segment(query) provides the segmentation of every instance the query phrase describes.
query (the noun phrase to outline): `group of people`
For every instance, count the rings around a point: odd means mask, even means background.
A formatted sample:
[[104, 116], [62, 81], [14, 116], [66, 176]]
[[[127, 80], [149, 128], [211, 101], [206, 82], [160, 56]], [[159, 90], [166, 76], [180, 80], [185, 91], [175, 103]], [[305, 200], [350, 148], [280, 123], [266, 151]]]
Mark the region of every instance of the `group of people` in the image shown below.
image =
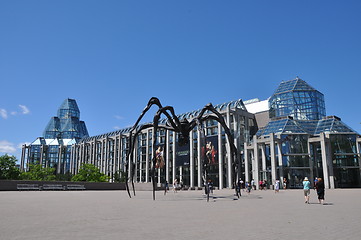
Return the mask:
[[[316, 190], [318, 198], [318, 200], [320, 204], [324, 204], [324, 198], [325, 190], [325, 186], [323, 181], [322, 178], [318, 178], [316, 177], [314, 181], [314, 189]], [[303, 186], [305, 202], [307, 204], [309, 204], [311, 188], [311, 183], [307, 177], [305, 177], [303, 181]]]

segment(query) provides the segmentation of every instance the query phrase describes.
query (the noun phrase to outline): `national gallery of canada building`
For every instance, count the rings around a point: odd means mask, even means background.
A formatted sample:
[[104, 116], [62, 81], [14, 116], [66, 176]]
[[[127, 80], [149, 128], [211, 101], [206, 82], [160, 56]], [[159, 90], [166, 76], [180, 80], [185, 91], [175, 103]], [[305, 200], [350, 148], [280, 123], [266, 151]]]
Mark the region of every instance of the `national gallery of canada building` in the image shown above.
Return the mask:
[[[360, 146], [361, 136], [335, 116], [327, 116], [323, 94], [298, 77], [295, 79], [281, 82], [277, 89], [269, 99], [262, 101], [255, 99], [244, 101], [240, 99], [213, 106], [221, 113], [233, 135], [239, 161], [239, 176], [247, 182], [254, 180], [257, 186], [259, 181], [264, 180], [271, 186], [276, 180], [287, 179], [290, 188], [300, 188], [304, 177], [312, 178], [323, 177], [326, 188], [361, 187]], [[75, 99], [66, 99], [60, 107], [56, 117], [52, 117], [45, 129], [43, 135], [28, 145], [22, 145], [21, 170], [27, 171], [30, 164], [40, 164], [45, 167], [54, 167], [58, 174], [76, 174], [83, 163], [94, 164], [112, 180], [124, 171], [128, 146], [128, 139], [130, 127], [96, 136], [89, 136], [85, 123], [80, 120], [80, 112]], [[135, 182], [151, 182], [150, 171], [153, 148], [163, 148], [164, 166], [157, 169], [156, 181], [160, 184], [167, 182], [172, 183], [175, 177], [188, 187], [202, 187], [201, 155], [206, 146], [202, 146], [200, 139], [201, 135], [196, 127], [191, 133], [188, 146], [177, 145], [177, 133], [160, 128], [157, 133], [156, 146], [153, 146], [153, 128], [142, 130], [137, 139], [134, 152]], [[206, 120], [204, 124], [206, 142], [210, 152], [209, 177], [218, 188], [232, 188], [233, 179], [229, 154], [230, 148], [223, 129], [219, 123], [213, 120]], [[178, 118], [191, 120], [199, 115], [200, 109], [178, 115]], [[165, 123], [166, 119], [161, 119], [160, 123]]]

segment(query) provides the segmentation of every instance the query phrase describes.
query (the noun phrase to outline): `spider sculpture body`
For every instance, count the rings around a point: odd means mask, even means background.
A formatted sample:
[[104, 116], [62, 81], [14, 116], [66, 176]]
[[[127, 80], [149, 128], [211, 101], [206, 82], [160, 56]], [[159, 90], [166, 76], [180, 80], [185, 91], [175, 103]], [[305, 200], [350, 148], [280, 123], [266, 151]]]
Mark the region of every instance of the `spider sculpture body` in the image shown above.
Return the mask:
[[[159, 166], [157, 148], [156, 149], [157, 131], [159, 129], [165, 129], [170, 130], [178, 134], [178, 144], [181, 146], [186, 145], [189, 141], [189, 134], [196, 126], [203, 137], [200, 138], [205, 140], [203, 128], [203, 122], [209, 120], [214, 120], [220, 123], [224, 129], [229, 143], [231, 152], [230, 155], [232, 166], [232, 175], [234, 182], [234, 186], [236, 186], [236, 176], [238, 165], [237, 156], [237, 152], [232, 135], [221, 114], [209, 103], [201, 110], [199, 114], [190, 121], [186, 119], [179, 120], [172, 106], [167, 106], [163, 107], [158, 98], [152, 97], [134, 125], [130, 130], [129, 135], [129, 147], [126, 158], [127, 162], [125, 167], [126, 181], [126, 187], [129, 197], [131, 197], [128, 182], [132, 183], [133, 192], [135, 196], [134, 179], [134, 167], [133, 154], [136, 138], [143, 129], [153, 128], [153, 155], [150, 174], [153, 186], [153, 198], [155, 201], [155, 194], [156, 184], [155, 179], [156, 167]], [[154, 104], [159, 108], [153, 119], [153, 123], [138, 125], [143, 117]], [[208, 177], [208, 168], [209, 162], [205, 156], [202, 160], [202, 177], [204, 185], [206, 185]], [[166, 124], [159, 124], [159, 120], [163, 114], [167, 119]], [[214, 114], [210, 114], [204, 115], [208, 110]], [[200, 144], [203, 144], [201, 145], [205, 146], [205, 142]]]

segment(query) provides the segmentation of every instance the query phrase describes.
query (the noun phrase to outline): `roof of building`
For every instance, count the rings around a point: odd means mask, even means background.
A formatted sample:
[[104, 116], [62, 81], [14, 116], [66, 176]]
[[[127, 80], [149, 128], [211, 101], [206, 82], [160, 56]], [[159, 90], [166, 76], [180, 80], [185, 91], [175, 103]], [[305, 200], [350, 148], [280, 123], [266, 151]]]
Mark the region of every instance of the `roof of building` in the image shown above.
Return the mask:
[[257, 113], [264, 112], [269, 110], [269, 104], [268, 99], [266, 100], [261, 101], [257, 98], [249, 100], [245, 101], [244, 102], [245, 106], [248, 112], [255, 114]]
[[76, 139], [62, 139], [58, 138], [52, 139], [48, 139], [41, 137], [38, 138], [29, 145], [52, 145], [56, 146], [59, 145], [70, 146], [78, 142], [77, 141]]
[[274, 93], [275, 94], [273, 95], [291, 91], [317, 91], [316, 89], [312, 87], [307, 83], [303, 80], [298, 77], [294, 78], [296, 79], [286, 81], [282, 81]]
[[261, 136], [269, 135], [270, 133], [279, 134], [304, 134], [317, 135], [322, 132], [327, 133], [358, 133], [341, 121], [341, 119], [335, 116], [330, 116], [320, 120], [295, 120], [290, 117], [280, 119], [269, 122], [267, 126], [259, 130], [256, 135]]
[[[217, 111], [221, 111], [224, 110], [229, 107], [231, 109], [235, 109], [235, 108], [247, 111], [247, 110], [242, 100], [243, 99], [239, 99], [215, 105], [214, 107]], [[106, 137], [116, 136], [116, 135], [129, 133], [129, 132], [132, 128], [133, 127], [129, 127], [127, 128], [126, 128], [99, 135], [88, 137], [86, 137], [80, 140], [82, 142], [90, 141], [96, 139], [100, 139]], [[177, 115], [177, 116], [180, 120], [183, 119], [192, 119], [195, 117], [197, 117], [203, 108], [196, 110], [192, 111]], [[166, 118], [162, 118], [159, 122], [159, 124], [164, 124], [169, 120]], [[207, 111], [206, 110], [205, 115], [209, 115], [210, 113], [211, 112]], [[142, 126], [141, 124], [139, 127]]]

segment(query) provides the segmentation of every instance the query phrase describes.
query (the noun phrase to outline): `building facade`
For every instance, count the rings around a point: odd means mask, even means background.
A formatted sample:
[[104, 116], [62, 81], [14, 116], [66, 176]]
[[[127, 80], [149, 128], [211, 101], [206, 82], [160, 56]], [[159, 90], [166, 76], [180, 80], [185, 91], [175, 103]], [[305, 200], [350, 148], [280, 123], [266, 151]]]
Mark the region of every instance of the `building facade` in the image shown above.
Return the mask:
[[65, 173], [70, 172], [73, 163], [70, 162], [72, 146], [76, 144], [81, 139], [89, 136], [86, 126], [84, 121], [80, 121], [80, 112], [77, 104], [74, 99], [65, 99], [59, 108], [56, 116], [51, 118], [44, 131], [42, 137], [39, 137], [29, 145], [23, 145], [22, 149], [21, 166], [21, 170], [26, 171], [30, 164], [39, 164], [45, 167], [55, 168], [57, 173]]
[[245, 162], [245, 177], [248, 182], [252, 178], [257, 182], [264, 180], [273, 184], [277, 179], [281, 181], [285, 178], [288, 182], [290, 188], [302, 188], [302, 181], [305, 176], [312, 179], [319, 177], [323, 178], [326, 188], [351, 187], [360, 187], [360, 135], [342, 122], [340, 118], [335, 116], [326, 116], [325, 106], [323, 94], [313, 88], [301, 79], [297, 78], [293, 80], [282, 82], [269, 100], [270, 111], [269, 109], [270, 122], [264, 127], [259, 129], [257, 133], [250, 142], [246, 143], [244, 156]]
[[[266, 180], [270, 187], [276, 180], [286, 178], [290, 188], [300, 188], [304, 177], [322, 177], [327, 188], [352, 187], [361, 187], [360, 148], [361, 136], [345, 124], [337, 116], [326, 116], [326, 112], [323, 94], [312, 87], [300, 78], [282, 82], [271, 97], [267, 100], [252, 99], [247, 101], [237, 100], [214, 106], [224, 118], [233, 135], [238, 152], [240, 169], [238, 174], [247, 181], [255, 180], [257, 187], [260, 180]], [[162, 150], [164, 160], [164, 166], [158, 168], [156, 180], [159, 185], [166, 182], [172, 183], [176, 178], [188, 187], [202, 187], [201, 157], [204, 151], [209, 151], [210, 169], [209, 174], [215, 186], [222, 188], [233, 188], [232, 170], [229, 156], [230, 150], [224, 131], [218, 122], [210, 120], [203, 123], [204, 135], [196, 127], [190, 134], [189, 145], [177, 146], [177, 133], [164, 129], [159, 129], [157, 133], [156, 146], [152, 146], [154, 134], [152, 128], [146, 129], [139, 134], [134, 151], [135, 181], [140, 182], [151, 182], [150, 167], [154, 147]], [[56, 166], [58, 173], [68, 173], [76, 174], [83, 163], [93, 164], [112, 179], [124, 172], [128, 145], [129, 128], [89, 137], [84, 123], [79, 120], [80, 110], [72, 104], [72, 107], [59, 108], [58, 117], [52, 118], [42, 136], [28, 146], [23, 146], [23, 154], [21, 164], [24, 171], [29, 163], [39, 163], [45, 166]], [[186, 119], [190, 121], [199, 114], [200, 109], [178, 115], [179, 119]], [[206, 146], [202, 146], [201, 142], [207, 142]], [[166, 119], [162, 119], [160, 123], [165, 123]]]

